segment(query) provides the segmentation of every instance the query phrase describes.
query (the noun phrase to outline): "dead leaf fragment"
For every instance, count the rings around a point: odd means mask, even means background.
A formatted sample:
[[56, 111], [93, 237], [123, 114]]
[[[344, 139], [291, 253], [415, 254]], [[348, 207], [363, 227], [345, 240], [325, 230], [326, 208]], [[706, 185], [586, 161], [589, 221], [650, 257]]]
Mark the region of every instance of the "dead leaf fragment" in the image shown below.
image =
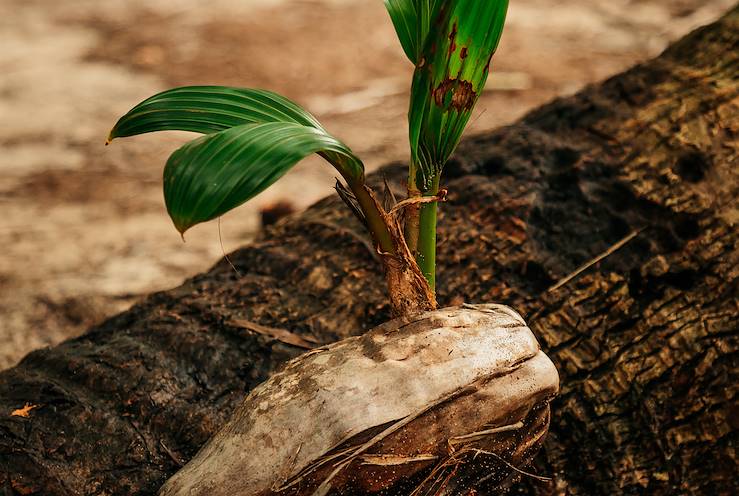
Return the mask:
[[27, 403], [22, 408], [14, 410], [11, 414], [11, 416], [16, 416], [26, 418], [30, 417], [30, 411], [41, 406], [42, 405], [38, 405]]
[[316, 347], [318, 343], [314, 340], [302, 337], [285, 329], [276, 328], [265, 326], [249, 321], [241, 319], [234, 319], [229, 322], [230, 325], [249, 330], [276, 340], [286, 344], [301, 348], [310, 350]]

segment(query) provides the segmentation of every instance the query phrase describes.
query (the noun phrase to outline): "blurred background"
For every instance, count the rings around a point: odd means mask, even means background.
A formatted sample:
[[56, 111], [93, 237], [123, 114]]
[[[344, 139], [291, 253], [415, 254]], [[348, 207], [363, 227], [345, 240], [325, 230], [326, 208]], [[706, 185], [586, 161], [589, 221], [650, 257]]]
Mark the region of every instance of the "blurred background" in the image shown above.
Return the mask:
[[[165, 213], [161, 190], [161, 175], [166, 156], [189, 137], [181, 133], [163, 133], [118, 141], [103, 147], [107, 133], [117, 118], [142, 99], [168, 87], [195, 84], [223, 84], [273, 89], [303, 104], [362, 157], [370, 170], [407, 157], [406, 119], [407, 96], [412, 68], [405, 58], [380, 0], [34, 0], [0, 0], [0, 333], [0, 368], [11, 366], [32, 349], [54, 344], [125, 308], [152, 291], [167, 289], [214, 264], [223, 255], [216, 221], [190, 230], [184, 245]], [[723, 14], [736, 0], [512, 0], [507, 25], [485, 93], [478, 105], [468, 133], [478, 133], [512, 122], [534, 107], [616, 73], [658, 54], [669, 42]], [[220, 226], [226, 252], [246, 243], [260, 228], [261, 211], [285, 202], [298, 210], [332, 192], [334, 170], [317, 159], [309, 159], [249, 204], [224, 217]]]

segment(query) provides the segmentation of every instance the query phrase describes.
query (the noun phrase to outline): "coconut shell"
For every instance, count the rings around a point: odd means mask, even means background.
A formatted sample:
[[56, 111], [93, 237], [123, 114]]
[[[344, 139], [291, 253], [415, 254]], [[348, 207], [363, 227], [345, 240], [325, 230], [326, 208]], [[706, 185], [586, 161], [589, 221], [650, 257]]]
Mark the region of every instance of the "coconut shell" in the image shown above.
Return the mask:
[[185, 495], [392, 494], [456, 494], [469, 488], [497, 486], [518, 475], [539, 448], [549, 426], [549, 401], [558, 391], [558, 373], [521, 317], [504, 305], [486, 304], [447, 308], [390, 321], [364, 334], [310, 352], [287, 363], [283, 369], [250, 393], [231, 419], [161, 490], [161, 496]]

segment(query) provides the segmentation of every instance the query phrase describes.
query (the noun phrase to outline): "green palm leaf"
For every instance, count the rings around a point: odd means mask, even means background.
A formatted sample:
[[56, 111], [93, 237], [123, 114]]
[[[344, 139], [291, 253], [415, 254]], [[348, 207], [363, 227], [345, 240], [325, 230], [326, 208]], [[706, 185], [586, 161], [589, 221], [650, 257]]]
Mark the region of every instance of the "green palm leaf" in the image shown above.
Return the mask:
[[346, 146], [320, 129], [293, 122], [270, 122], [258, 124], [245, 124], [199, 138], [181, 147], [170, 156], [164, 171], [164, 194], [168, 212], [178, 230], [183, 233], [193, 225], [213, 219], [246, 202], [275, 182], [299, 161], [313, 153], [321, 152], [337, 156], [349, 167], [362, 171], [361, 163]]
[[390, 16], [403, 49], [410, 61], [416, 65], [421, 58], [423, 48], [431, 25], [438, 15], [442, 0], [385, 0], [385, 5]]
[[508, 0], [452, 0], [445, 3], [439, 22], [433, 23], [423, 49], [423, 53], [415, 71], [412, 85], [409, 115], [409, 130], [413, 165], [418, 164], [417, 177], [410, 179], [419, 181], [422, 190], [428, 190], [432, 182], [441, 172], [442, 167], [456, 147], [487, 79], [491, 60], [500, 39], [508, 6]]
[[236, 88], [217, 86], [192, 86], [167, 90], [144, 100], [119, 119], [111, 131], [108, 140], [157, 131], [170, 130], [188, 131], [209, 134], [247, 123], [292, 122], [323, 129], [315, 117], [290, 100], [267, 90]]
[[165, 168], [165, 198], [168, 210], [177, 228], [181, 232], [198, 223], [217, 217], [250, 199], [272, 184], [303, 158], [315, 152], [329, 161], [350, 184], [362, 184], [364, 180], [363, 164], [346, 145], [327, 133], [315, 117], [290, 100], [270, 91], [216, 86], [194, 86], [171, 89], [150, 97], [134, 107], [118, 121], [109, 134], [108, 142], [116, 138], [167, 130], [191, 131], [208, 135], [182, 146], [170, 157]]

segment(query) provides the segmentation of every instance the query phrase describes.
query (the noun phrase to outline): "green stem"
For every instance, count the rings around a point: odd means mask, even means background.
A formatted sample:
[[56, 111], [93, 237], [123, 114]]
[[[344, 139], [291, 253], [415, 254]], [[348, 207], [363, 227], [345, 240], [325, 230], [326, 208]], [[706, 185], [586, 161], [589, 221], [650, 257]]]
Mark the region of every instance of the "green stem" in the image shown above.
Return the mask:
[[[422, 204], [420, 208], [419, 231], [417, 261], [418, 265], [428, 282], [432, 292], [435, 292], [436, 247], [436, 231], [438, 202], [434, 201], [429, 203]], [[426, 196], [437, 196], [439, 189], [439, 175], [434, 178], [431, 188], [422, 195]]]

